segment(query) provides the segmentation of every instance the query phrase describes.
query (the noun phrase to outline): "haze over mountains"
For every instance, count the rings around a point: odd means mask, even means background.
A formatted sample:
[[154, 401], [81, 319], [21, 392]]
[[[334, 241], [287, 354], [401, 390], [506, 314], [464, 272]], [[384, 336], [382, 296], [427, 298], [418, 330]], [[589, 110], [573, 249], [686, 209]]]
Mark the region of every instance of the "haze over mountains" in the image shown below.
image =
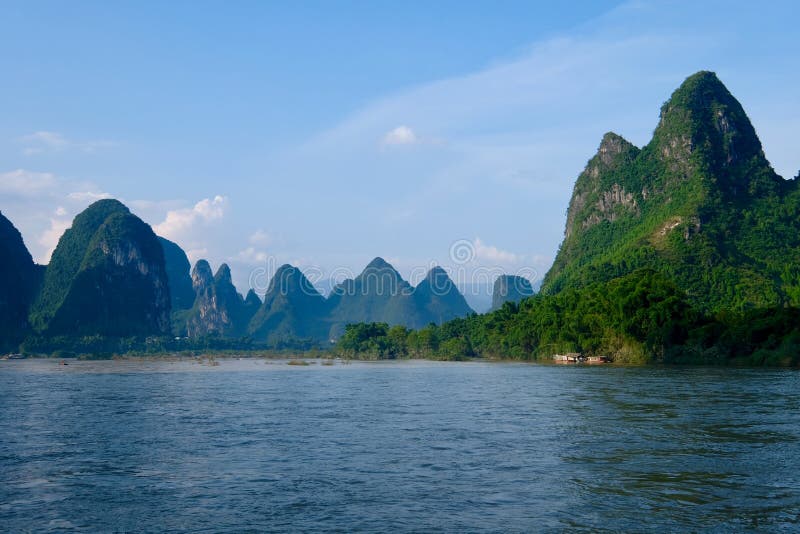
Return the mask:
[[47, 268], [35, 265], [14, 225], [3, 216], [0, 220], [4, 273], [0, 296], [0, 316], [4, 346], [12, 346], [29, 334], [51, 338], [61, 336], [97, 336], [108, 337], [156, 336], [244, 338], [273, 346], [290, 346], [297, 342], [326, 343], [339, 337], [348, 323], [379, 322], [416, 328], [474, 313], [443, 269], [434, 267], [417, 287], [412, 287], [384, 259], [376, 258], [354, 280], [345, 280], [324, 298], [297, 267], [282, 265], [274, 275], [263, 301], [251, 289], [244, 298], [234, 287], [229, 266], [223, 263], [215, 274], [206, 260], [199, 260], [190, 271], [190, 263], [184, 251], [174, 242], [156, 236], [151, 228], [118, 201], [110, 199], [95, 202], [76, 217], [71, 228], [63, 234]]

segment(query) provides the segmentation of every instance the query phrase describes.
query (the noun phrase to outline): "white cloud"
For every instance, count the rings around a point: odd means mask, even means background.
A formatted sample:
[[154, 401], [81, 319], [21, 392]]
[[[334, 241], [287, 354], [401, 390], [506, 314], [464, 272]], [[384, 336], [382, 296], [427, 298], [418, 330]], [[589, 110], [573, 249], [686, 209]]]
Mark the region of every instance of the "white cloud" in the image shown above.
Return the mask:
[[198, 224], [207, 224], [216, 220], [221, 219], [224, 215], [226, 200], [223, 196], [217, 195], [213, 199], [207, 198], [196, 203], [193, 207], [173, 210], [167, 212], [165, 220], [159, 224], [155, 225], [154, 229], [157, 234], [173, 240], [184, 234], [193, 228]]
[[268, 256], [265, 252], [257, 250], [255, 247], [249, 247], [241, 251], [240, 251], [234, 259], [239, 262], [247, 264], [259, 264], [264, 263], [268, 260]]
[[272, 243], [272, 237], [266, 232], [261, 229], [259, 229], [252, 234], [249, 238], [249, 242], [254, 245], [266, 246]]
[[416, 134], [409, 126], [401, 125], [391, 130], [384, 135], [382, 139], [382, 144], [386, 146], [389, 145], [412, 145], [418, 143], [420, 140]]
[[45, 172], [37, 172], [20, 169], [0, 174], [0, 194], [7, 194], [23, 196], [34, 196], [49, 192], [57, 185], [58, 181], [54, 174]]
[[522, 259], [520, 255], [507, 251], [502, 250], [494, 246], [489, 245], [485, 243], [477, 236], [473, 242], [474, 251], [476, 260], [498, 264], [514, 264], [519, 263]]
[[29, 156], [44, 153], [49, 153], [60, 152], [68, 150], [76, 150], [87, 153], [92, 153], [104, 148], [116, 146], [115, 142], [104, 140], [76, 141], [69, 139], [62, 134], [57, 132], [47, 131], [39, 131], [23, 136], [19, 140], [24, 145], [23, 154]]
[[88, 191], [84, 192], [71, 192], [66, 196], [71, 200], [82, 202], [94, 202], [98, 200], [104, 199], [113, 198], [111, 194], [104, 192], [99, 192]]
[[63, 150], [69, 146], [69, 142], [60, 133], [45, 131], [39, 131], [32, 134], [26, 135], [19, 140], [28, 145], [23, 150], [24, 155], [32, 155], [48, 151], [58, 151]]

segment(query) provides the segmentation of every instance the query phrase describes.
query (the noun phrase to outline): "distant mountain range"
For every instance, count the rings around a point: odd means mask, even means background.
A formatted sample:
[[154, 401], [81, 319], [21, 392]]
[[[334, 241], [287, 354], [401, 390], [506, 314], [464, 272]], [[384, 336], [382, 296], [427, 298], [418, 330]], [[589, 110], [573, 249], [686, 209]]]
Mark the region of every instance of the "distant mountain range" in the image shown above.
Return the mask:
[[0, 245], [3, 257], [0, 281], [0, 348], [13, 348], [28, 335], [48, 338], [86, 336], [117, 337], [143, 336], [214, 337], [249, 340], [274, 346], [293, 346], [296, 342], [325, 344], [339, 337], [348, 323], [379, 322], [415, 328], [436, 324], [474, 313], [443, 268], [433, 268], [419, 285], [413, 287], [389, 264], [379, 257], [372, 261], [359, 276], [336, 285], [327, 297], [323, 296], [296, 266], [284, 265], [277, 270], [262, 301], [252, 289], [243, 298], [232, 284], [230, 268], [223, 263], [214, 275], [207, 260], [199, 260], [190, 271], [190, 263], [184, 251], [175, 243], [155, 235], [150, 227], [117, 200], [110, 199], [97, 201], [76, 217], [71, 228], [63, 234], [47, 267], [36, 265], [13, 224], [0, 214]]

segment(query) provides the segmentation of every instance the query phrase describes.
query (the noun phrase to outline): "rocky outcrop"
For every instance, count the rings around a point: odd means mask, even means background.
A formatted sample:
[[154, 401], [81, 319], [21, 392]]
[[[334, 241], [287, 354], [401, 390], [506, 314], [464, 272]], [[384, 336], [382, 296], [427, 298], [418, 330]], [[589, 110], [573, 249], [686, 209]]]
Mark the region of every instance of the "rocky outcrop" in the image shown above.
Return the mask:
[[610, 190], [602, 192], [599, 198], [594, 205], [594, 210], [586, 216], [581, 223], [582, 229], [587, 229], [603, 221], [614, 222], [620, 215], [631, 214], [637, 215], [639, 213], [638, 204], [633, 194], [626, 191], [624, 187], [614, 183]]
[[195, 293], [195, 299], [192, 307], [183, 317], [185, 328], [178, 327], [178, 331], [184, 331], [186, 336], [194, 338], [210, 335], [217, 335], [225, 337], [240, 337], [246, 334], [249, 322], [254, 312], [253, 296], [257, 300], [257, 296], [248, 294], [248, 302], [238, 293], [232, 281], [230, 269], [227, 264], [222, 264], [215, 275], [212, 275], [211, 267], [206, 260], [198, 260], [192, 271], [192, 283]]
[[613, 179], [618, 171], [634, 160], [639, 153], [639, 149], [615, 133], [609, 132], [604, 135], [596, 154], [587, 164], [585, 169], [578, 179], [568, 209], [568, 216], [565, 234], [568, 239], [577, 231], [588, 229], [602, 221], [612, 221], [617, 219], [623, 212], [638, 214], [638, 203], [634, 193]]

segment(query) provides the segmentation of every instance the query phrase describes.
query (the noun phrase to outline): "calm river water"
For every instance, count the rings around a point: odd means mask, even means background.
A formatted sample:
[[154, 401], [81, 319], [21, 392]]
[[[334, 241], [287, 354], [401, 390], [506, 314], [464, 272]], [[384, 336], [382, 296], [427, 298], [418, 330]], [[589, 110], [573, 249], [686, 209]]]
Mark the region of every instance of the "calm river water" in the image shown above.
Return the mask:
[[800, 372], [787, 370], [588, 367], [487, 363], [412, 362], [290, 366], [283, 362], [233, 359], [212, 367], [192, 361], [170, 362], [130, 361], [72, 362], [66, 367], [53, 360], [0, 361], [0, 530], [5, 531], [412, 531], [784, 531], [800, 531]]

